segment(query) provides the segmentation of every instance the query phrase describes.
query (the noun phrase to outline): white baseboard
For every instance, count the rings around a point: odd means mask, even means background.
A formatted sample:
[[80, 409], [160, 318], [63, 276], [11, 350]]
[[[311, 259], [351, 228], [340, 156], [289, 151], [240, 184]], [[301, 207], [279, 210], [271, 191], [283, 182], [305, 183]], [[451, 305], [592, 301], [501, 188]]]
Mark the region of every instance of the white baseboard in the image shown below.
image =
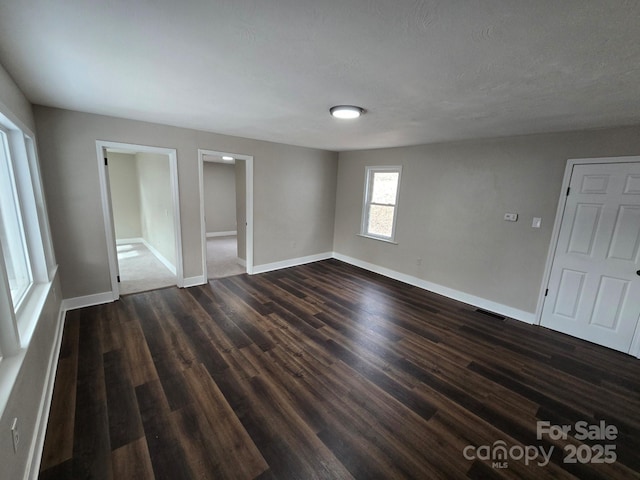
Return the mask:
[[246, 260], [239, 257], [237, 259], [237, 263], [242, 266], [246, 268]]
[[184, 278], [183, 282], [182, 287], [186, 288], [201, 285], [203, 285], [207, 283], [207, 279], [202, 275], [197, 276]]
[[351, 257], [334, 252], [333, 258], [350, 264], [385, 276], [444, 296], [473, 306], [530, 324], [536, 323], [535, 313], [528, 312], [462, 292], [454, 289], [437, 284], [412, 276], [370, 263]]
[[62, 309], [66, 311], [107, 303], [115, 301], [114, 294], [110, 291], [97, 294], [90, 295], [65, 299], [62, 302]]
[[228, 236], [232, 236], [237, 235], [237, 231], [220, 231], [218, 232], [207, 232], [206, 235], [207, 238], [218, 237]]
[[142, 242], [159, 261], [174, 275], [177, 275], [176, 267], [153, 246], [144, 239], [142, 239]]
[[[393, 270], [335, 252], [318, 254], [254, 266], [253, 274], [265, 273], [267, 272], [333, 258], [344, 262], [432, 292], [489, 311], [530, 324], [536, 324], [536, 318], [535, 314], [479, 297]], [[106, 303], [114, 301], [112, 291], [97, 294], [63, 300], [62, 304], [63, 310], [69, 310]], [[207, 279], [202, 275], [184, 278], [182, 287], [188, 287], [207, 284]], [[239, 263], [246, 266], [246, 262], [238, 258]]]
[[255, 265], [253, 269], [253, 274], [257, 274], [300, 265], [333, 258], [333, 252], [326, 252], [324, 253], [301, 257], [282, 261], [260, 265]]
[[42, 458], [44, 444], [48, 422], [57, 370], [59, 357], [62, 341], [66, 312], [61, 305], [58, 313], [57, 324], [54, 339], [54, 344], [52, 348], [45, 378], [44, 387], [34, 429], [34, 438], [31, 443], [24, 480], [37, 480]]

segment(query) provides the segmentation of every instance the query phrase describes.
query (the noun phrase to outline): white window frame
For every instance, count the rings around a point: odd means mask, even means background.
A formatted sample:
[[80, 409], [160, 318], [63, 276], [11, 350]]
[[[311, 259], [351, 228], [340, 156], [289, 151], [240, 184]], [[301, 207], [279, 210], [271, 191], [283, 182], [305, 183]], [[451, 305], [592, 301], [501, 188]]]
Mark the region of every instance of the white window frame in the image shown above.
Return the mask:
[[57, 270], [53, 249], [49, 224], [37, 155], [37, 148], [34, 135], [19, 122], [14, 121], [0, 109], [0, 128], [7, 138], [9, 155], [8, 162], [14, 180], [17, 209], [20, 218], [24, 247], [31, 274], [31, 281], [27, 290], [20, 300], [14, 305], [11, 297], [4, 257], [0, 254], [0, 362], [16, 355], [29, 344], [41, 313], [43, 304], [50, 289]]
[[2, 137], [6, 140], [6, 148], [2, 156], [6, 158], [9, 175], [8, 179], [10, 192], [3, 192], [10, 195], [10, 201], [14, 210], [17, 215], [19, 240], [14, 238], [10, 242], [14, 247], [18, 247], [17, 242], [24, 255], [26, 262], [28, 274], [28, 283], [18, 298], [12, 299], [12, 303], [15, 313], [19, 312], [22, 306], [28, 298], [33, 288], [34, 283], [33, 264], [30, 250], [27, 239], [27, 234], [25, 226], [25, 218], [22, 198], [19, 172], [16, 166], [16, 156], [17, 158], [15, 132], [12, 132], [0, 125], [0, 149], [3, 143]]
[[[18, 379], [39, 321], [51, 322], [52, 312], [43, 312], [50, 294], [57, 308], [60, 301], [60, 294], [55, 282], [57, 267], [54, 256], [41, 176], [37, 156], [37, 147], [34, 133], [0, 101], [0, 127], [7, 136], [9, 153], [8, 163], [13, 176], [23, 239], [30, 262], [32, 283], [29, 290], [18, 306], [14, 307], [1, 244], [0, 247], [0, 418], [4, 414], [11, 394]], [[62, 323], [59, 315], [56, 328], [59, 333]], [[41, 351], [34, 354], [41, 355]]]
[[[54, 251], [49, 219], [44, 193], [44, 188], [41, 175], [35, 138], [28, 134], [24, 134], [25, 150], [29, 168], [30, 192], [32, 192], [33, 205], [32, 203], [33, 214], [32, 219], [37, 222], [38, 238], [32, 239], [37, 243], [37, 247], [32, 248], [39, 256], [33, 263], [35, 281], [42, 282], [52, 281], [56, 273], [57, 265]], [[35, 224], [32, 229], [36, 229]]]
[[[401, 183], [402, 179], [402, 165], [397, 165], [393, 166], [365, 166], [365, 181], [363, 203], [360, 236], [373, 239], [387, 242], [395, 244], [396, 229], [398, 214], [398, 207]], [[373, 191], [373, 181], [376, 173], [390, 173], [398, 173], [398, 181], [395, 202], [392, 204], [377, 204], [373, 203], [371, 198]], [[394, 211], [391, 236], [377, 235], [368, 231], [369, 215], [371, 205], [381, 205], [394, 207]]]

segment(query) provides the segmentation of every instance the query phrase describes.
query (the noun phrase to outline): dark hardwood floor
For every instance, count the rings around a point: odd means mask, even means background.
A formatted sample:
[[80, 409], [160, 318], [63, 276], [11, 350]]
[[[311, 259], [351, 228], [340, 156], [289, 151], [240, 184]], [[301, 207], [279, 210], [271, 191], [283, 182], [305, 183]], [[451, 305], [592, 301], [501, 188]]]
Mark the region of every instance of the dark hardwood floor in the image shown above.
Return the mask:
[[[333, 260], [253, 276], [244, 275], [212, 281], [210, 285], [186, 289], [172, 288], [127, 296], [115, 303], [68, 312], [39, 479], [206, 479], [579, 478], [640, 478], [640, 362], [632, 357], [535, 326], [478, 311], [474, 308]], [[616, 426], [616, 439], [578, 441], [573, 436], [578, 421]], [[572, 427], [568, 439], [537, 438], [537, 421]], [[618, 457], [614, 463], [563, 463], [573, 447], [581, 461]], [[520, 455], [552, 450], [550, 464], [541, 467], [542, 455], [530, 461]], [[604, 457], [596, 445], [613, 445]], [[505, 446], [507, 457], [483, 458], [502, 451]]]

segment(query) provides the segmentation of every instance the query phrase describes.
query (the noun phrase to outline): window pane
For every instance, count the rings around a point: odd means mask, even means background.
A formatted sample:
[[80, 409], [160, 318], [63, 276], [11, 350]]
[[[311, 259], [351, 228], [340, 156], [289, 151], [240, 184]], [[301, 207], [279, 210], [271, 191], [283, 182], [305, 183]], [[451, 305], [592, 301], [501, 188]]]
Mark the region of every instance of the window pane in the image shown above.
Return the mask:
[[4, 133], [0, 131], [0, 242], [2, 246], [4, 263], [6, 267], [14, 308], [18, 305], [31, 283], [32, 277], [27, 252], [23, 228], [19, 212], [14, 179], [11, 168], [7, 139]]
[[393, 220], [395, 208], [396, 207], [390, 206], [370, 205], [369, 215], [368, 220], [367, 233], [380, 236], [391, 238], [393, 231]]
[[399, 173], [397, 172], [374, 172], [373, 175], [372, 187], [371, 202], [375, 203], [395, 205], [398, 185]]

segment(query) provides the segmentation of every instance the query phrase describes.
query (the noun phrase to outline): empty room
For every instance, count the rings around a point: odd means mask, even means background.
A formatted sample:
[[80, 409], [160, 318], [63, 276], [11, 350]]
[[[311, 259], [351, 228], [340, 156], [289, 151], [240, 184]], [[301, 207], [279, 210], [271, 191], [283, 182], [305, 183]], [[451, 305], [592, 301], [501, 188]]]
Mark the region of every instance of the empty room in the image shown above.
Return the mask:
[[119, 479], [623, 479], [640, 477], [640, 53], [640, 3], [625, 1], [540, 2], [403, 0], [342, 2], [309, 0], [105, 2], [4, 0], [0, 9], [0, 480]]

